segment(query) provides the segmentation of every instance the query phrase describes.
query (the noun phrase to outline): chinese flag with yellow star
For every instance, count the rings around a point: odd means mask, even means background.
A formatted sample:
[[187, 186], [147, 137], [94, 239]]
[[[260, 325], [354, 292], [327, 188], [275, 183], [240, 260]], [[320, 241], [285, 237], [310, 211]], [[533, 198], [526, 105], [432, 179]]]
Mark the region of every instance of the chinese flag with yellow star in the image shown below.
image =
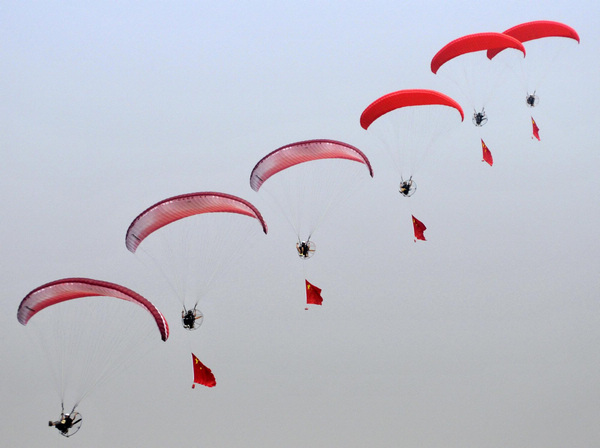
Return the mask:
[[323, 299], [321, 296], [321, 289], [313, 285], [305, 279], [306, 289], [307, 304], [322, 305]]
[[415, 243], [417, 239], [421, 240], [426, 241], [426, 239], [424, 235], [424, 231], [426, 230], [426, 226], [420, 221], [413, 216], [412, 217], [414, 231], [415, 241]]
[[483, 155], [483, 161], [487, 162], [491, 167], [493, 164], [493, 158], [491, 153], [489, 149], [482, 139], [481, 140]]
[[194, 377], [192, 388], [195, 388], [195, 384], [199, 384], [208, 387], [214, 387], [216, 384], [216, 380], [211, 370], [207, 367], [192, 353]]
[[532, 138], [534, 138], [535, 137], [540, 142], [539, 129], [533, 117], [531, 117], [532, 124], [533, 130], [533, 134]]

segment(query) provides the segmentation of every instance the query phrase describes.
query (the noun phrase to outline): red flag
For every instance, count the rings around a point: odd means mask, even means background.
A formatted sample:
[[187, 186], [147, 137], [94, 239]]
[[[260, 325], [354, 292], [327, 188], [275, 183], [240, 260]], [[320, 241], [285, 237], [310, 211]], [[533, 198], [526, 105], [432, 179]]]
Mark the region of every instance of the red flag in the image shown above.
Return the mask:
[[323, 299], [321, 296], [321, 289], [313, 285], [306, 280], [305, 279], [306, 289], [307, 304], [322, 305]]
[[194, 377], [192, 388], [195, 388], [195, 384], [199, 384], [203, 385], [207, 387], [214, 387], [216, 384], [216, 380], [211, 370], [207, 367], [192, 353]]
[[535, 137], [540, 142], [539, 129], [533, 117], [531, 117], [532, 124], [533, 130], [533, 134], [532, 138], [534, 138]]
[[426, 239], [424, 235], [424, 231], [427, 229], [425, 225], [420, 221], [413, 216], [412, 217], [413, 225], [414, 229], [415, 243], [417, 239], [421, 240], [426, 241]]
[[483, 161], [487, 162], [491, 167], [493, 164], [493, 158], [491, 152], [482, 139], [481, 140], [483, 155]]

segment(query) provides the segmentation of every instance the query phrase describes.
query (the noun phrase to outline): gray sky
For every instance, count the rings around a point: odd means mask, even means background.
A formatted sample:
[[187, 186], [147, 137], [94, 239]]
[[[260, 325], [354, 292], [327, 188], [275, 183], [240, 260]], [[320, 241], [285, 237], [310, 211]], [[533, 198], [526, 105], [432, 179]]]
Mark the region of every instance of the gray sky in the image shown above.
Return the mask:
[[[320, 2], [71, 2], [4, 2], [0, 10], [0, 149], [2, 298], [0, 302], [2, 441], [5, 446], [172, 446], [184, 444], [218, 447], [574, 447], [586, 448], [600, 444], [600, 358], [597, 350], [600, 340], [600, 205], [598, 201], [600, 70], [600, 5], [593, 1], [480, 1], [458, 6], [443, 2], [349, 2], [329, 7]], [[577, 29], [582, 41], [561, 56], [546, 77], [534, 115], [543, 141], [530, 140], [531, 126], [519, 84], [509, 79], [490, 108], [489, 138], [484, 136], [496, 159], [493, 168], [481, 163], [480, 136], [467, 118], [419, 171], [419, 191], [408, 201], [397, 194], [397, 175], [373, 138], [359, 126], [360, 112], [378, 96], [404, 88], [437, 89], [462, 101], [452, 84], [430, 73], [429, 61], [444, 44], [467, 33], [503, 30], [522, 22], [543, 19], [562, 21]], [[59, 413], [60, 402], [26, 327], [16, 322], [17, 305], [30, 290], [48, 281], [73, 275], [121, 283], [155, 302], [171, 322], [171, 339], [153, 346], [145, 356], [92, 392], [79, 407], [84, 417], [83, 429], [67, 442], [46, 424]], [[178, 322], [179, 306], [123, 245], [128, 224], [147, 206], [172, 195], [205, 190], [223, 191], [249, 200], [262, 211], [270, 229], [225, 286], [200, 305], [207, 319], [198, 332], [187, 336]], [[323, 289], [324, 307], [304, 310], [303, 268], [294, 251], [295, 238], [283, 217], [247, 185], [250, 170], [263, 155], [286, 143], [313, 138], [339, 139], [362, 149], [371, 160], [376, 175], [331, 214], [314, 237], [319, 249], [307, 268], [309, 280]], [[215, 372], [218, 387], [191, 389], [191, 349]], [[427, 242], [413, 243], [410, 212], [427, 224]]]

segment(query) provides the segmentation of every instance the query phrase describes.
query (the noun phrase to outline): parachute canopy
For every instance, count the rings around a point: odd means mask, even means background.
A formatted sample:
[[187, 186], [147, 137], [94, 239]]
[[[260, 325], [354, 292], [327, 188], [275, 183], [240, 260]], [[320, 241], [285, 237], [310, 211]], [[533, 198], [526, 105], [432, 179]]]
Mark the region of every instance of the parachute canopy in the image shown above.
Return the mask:
[[372, 123], [384, 114], [403, 107], [431, 105], [442, 105], [454, 108], [461, 114], [461, 120], [464, 120], [464, 113], [460, 105], [454, 100], [446, 95], [436, 91], [424, 89], [411, 89], [407, 90], [403, 90], [390, 93], [376, 100], [367, 107], [360, 116], [360, 124], [366, 131]]
[[245, 215], [257, 219], [260, 223], [265, 234], [269, 231], [261, 213], [251, 204], [243, 199], [229, 194], [214, 192], [200, 192], [181, 195], [165, 199], [148, 208], [135, 218], [127, 230], [126, 239], [126, 246], [128, 250], [134, 253], [143, 240], [155, 231], [175, 221], [191, 216], [206, 213], [224, 212]]
[[160, 332], [162, 340], [166, 341], [169, 336], [169, 329], [167, 321], [160, 311], [149, 301], [132, 290], [113, 283], [85, 278], [67, 278], [47, 283], [33, 290], [24, 298], [19, 306], [17, 314], [18, 321], [25, 326], [36, 313], [50, 306], [66, 301], [85, 297], [100, 296], [113, 297], [134, 303], [146, 309], [153, 317]]
[[502, 50], [508, 48], [519, 50], [525, 55], [525, 49], [520, 41], [508, 35], [502, 33], [489, 32], [485, 33], [478, 33], [464, 36], [454, 40], [443, 47], [433, 58], [431, 62], [431, 70], [435, 75], [440, 67], [449, 61], [464, 54], [492, 49], [497, 49]]
[[[571, 27], [565, 24], [558, 22], [541, 20], [523, 23], [506, 30], [502, 34], [512, 37], [523, 43], [529, 41], [547, 37], [561, 37], [575, 39], [579, 44], [580, 40], [578, 33]], [[490, 60], [505, 48], [490, 48], [487, 52], [487, 56]]]
[[255, 191], [259, 191], [263, 183], [272, 176], [288, 168], [301, 163], [315, 160], [326, 159], [345, 159], [358, 162], [364, 164], [368, 169], [371, 177], [373, 177], [373, 171], [370, 163], [367, 157], [357, 148], [353, 146], [339, 141], [322, 139], [317, 139], [298, 142], [286, 145], [275, 150], [264, 157], [256, 164], [251, 173], [250, 178], [250, 182], [251, 188]]

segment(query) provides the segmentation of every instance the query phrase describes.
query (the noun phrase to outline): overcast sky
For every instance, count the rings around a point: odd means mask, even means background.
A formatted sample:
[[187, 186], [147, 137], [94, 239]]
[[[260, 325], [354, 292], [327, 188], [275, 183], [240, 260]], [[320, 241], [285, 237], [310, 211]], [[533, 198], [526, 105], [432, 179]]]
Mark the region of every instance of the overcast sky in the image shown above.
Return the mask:
[[[599, 191], [600, 7], [597, 1], [478, 1], [458, 6], [442, 1], [398, 2], [297, 2], [105, 2], [5, 1], [0, 8], [0, 204], [2, 380], [0, 433], [3, 446], [154, 447], [186, 445], [220, 447], [384, 447], [459, 448], [470, 447], [587, 448], [600, 445], [600, 286]], [[359, 126], [360, 113], [376, 98], [398, 89], [432, 88], [464, 101], [455, 85], [428, 69], [432, 56], [449, 41], [466, 34], [504, 30], [522, 22], [542, 19], [564, 22], [577, 30], [581, 38], [558, 56], [545, 75], [538, 108], [527, 110], [519, 81], [509, 76], [487, 108], [491, 120], [482, 132], [494, 156], [494, 167], [481, 162], [480, 132], [470, 123], [471, 107], [463, 103], [466, 117], [419, 170], [418, 192], [408, 200], [397, 193], [398, 175], [375, 138]], [[79, 276], [121, 283], [155, 302], [171, 323], [171, 339], [148, 345], [147, 353], [94, 390], [78, 407], [84, 418], [82, 430], [67, 441], [46, 423], [60, 414], [60, 401], [34, 338], [16, 320], [17, 307], [27, 292], [51, 280]], [[218, 290], [199, 305], [207, 317], [201, 329], [188, 335], [179, 323], [180, 307], [164, 283], [124, 247], [125, 231], [142, 210], [164, 198], [194, 191], [221, 191], [246, 198], [260, 209], [270, 227]], [[359, 147], [370, 159], [376, 176], [361, 183], [315, 232], [316, 255], [302, 263], [295, 254], [296, 238], [282, 215], [248, 185], [249, 172], [260, 158], [284, 144], [315, 137], [340, 140]], [[192, 389], [191, 350], [215, 372], [217, 387]], [[304, 311], [304, 275], [323, 290], [324, 305]], [[411, 212], [427, 225], [426, 242], [413, 242]], [[541, 142], [531, 139], [531, 114], [540, 128]], [[92, 343], [96, 336], [84, 327], [76, 337]]]

